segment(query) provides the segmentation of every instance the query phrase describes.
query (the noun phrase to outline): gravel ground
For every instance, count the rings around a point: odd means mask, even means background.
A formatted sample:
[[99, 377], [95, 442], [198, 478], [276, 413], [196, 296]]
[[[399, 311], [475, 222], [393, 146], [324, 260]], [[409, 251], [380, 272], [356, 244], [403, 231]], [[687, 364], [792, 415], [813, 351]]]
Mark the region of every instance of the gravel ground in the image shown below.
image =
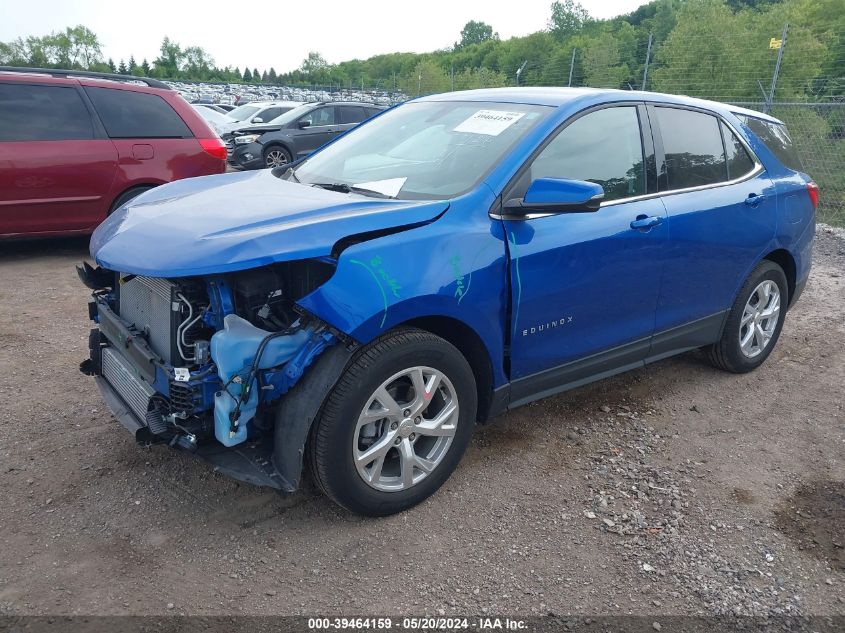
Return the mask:
[[375, 520], [348, 515], [308, 488], [290, 497], [227, 480], [205, 464], [162, 447], [142, 448], [109, 416], [92, 381], [76, 370], [87, 343], [86, 294], [71, 265], [86, 255], [85, 239], [2, 244], [0, 252], [0, 483], [4, 491], [0, 514], [0, 614], [457, 614], [840, 615], [845, 614], [845, 393], [845, 236], [820, 226], [813, 276], [798, 306], [789, 315], [778, 347], [762, 369], [742, 377], [712, 370], [699, 352], [691, 353], [522, 408], [478, 429], [462, 465], [440, 492], [419, 507], [398, 516]]

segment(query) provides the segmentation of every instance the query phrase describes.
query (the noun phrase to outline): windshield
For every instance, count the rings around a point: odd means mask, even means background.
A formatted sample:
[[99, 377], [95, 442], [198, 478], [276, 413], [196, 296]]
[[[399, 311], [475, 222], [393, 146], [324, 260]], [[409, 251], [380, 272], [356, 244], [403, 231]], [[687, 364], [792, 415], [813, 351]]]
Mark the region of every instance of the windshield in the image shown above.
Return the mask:
[[453, 197], [474, 188], [512, 147], [552, 109], [545, 106], [476, 102], [414, 102], [397, 107], [347, 134], [305, 161], [294, 173], [295, 178], [304, 184], [346, 185], [392, 197], [412, 199], [439, 199]]
[[245, 121], [261, 109], [261, 106], [246, 105], [242, 105], [229, 112], [227, 116], [228, 116], [236, 121]]
[[227, 116], [207, 107], [199, 106], [194, 106], [194, 109], [207, 121], [215, 123], [215, 124], [224, 126], [233, 123]]

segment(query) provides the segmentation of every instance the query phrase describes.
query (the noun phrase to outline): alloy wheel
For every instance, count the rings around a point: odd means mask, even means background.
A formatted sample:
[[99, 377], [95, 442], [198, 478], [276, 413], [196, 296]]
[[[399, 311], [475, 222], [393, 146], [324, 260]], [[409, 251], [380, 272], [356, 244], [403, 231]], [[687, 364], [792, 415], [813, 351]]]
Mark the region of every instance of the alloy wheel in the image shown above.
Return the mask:
[[278, 149], [274, 149], [267, 152], [265, 159], [265, 163], [267, 167], [272, 168], [278, 167], [288, 163], [287, 157], [283, 151]]
[[459, 416], [459, 405], [455, 389], [446, 374], [430, 367], [416, 366], [396, 373], [385, 381], [371, 394], [359, 416], [353, 438], [353, 458], [358, 474], [371, 487], [384, 492], [399, 492], [415, 486], [437, 468], [449, 450], [456, 432]]
[[758, 285], [751, 294], [745, 306], [740, 322], [739, 340], [742, 353], [749, 358], [754, 358], [764, 351], [769, 344], [776, 330], [780, 313], [781, 295], [778, 285], [774, 281], [766, 280]]

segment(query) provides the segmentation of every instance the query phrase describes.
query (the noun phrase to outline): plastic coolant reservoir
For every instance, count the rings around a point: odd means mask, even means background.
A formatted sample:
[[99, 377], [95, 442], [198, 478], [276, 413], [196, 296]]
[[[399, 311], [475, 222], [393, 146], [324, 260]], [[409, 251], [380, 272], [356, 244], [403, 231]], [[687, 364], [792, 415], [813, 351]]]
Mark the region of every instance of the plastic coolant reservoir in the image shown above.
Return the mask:
[[[246, 441], [248, 424], [255, 414], [259, 399], [257, 380], [253, 380], [249, 397], [242, 405], [233, 432], [230, 415], [237, 405], [237, 400], [242, 391], [243, 383], [229, 382], [237, 373], [246, 380], [256, 352], [262, 340], [272, 333], [256, 327], [237, 315], [230, 314], [224, 318], [224, 328], [211, 337], [211, 355], [217, 366], [220, 379], [227, 387], [216, 393], [214, 411], [215, 433], [217, 440], [227, 447]], [[293, 334], [275, 337], [268, 342], [261, 357], [259, 369], [265, 369], [278, 366], [288, 361], [309, 338], [311, 330], [302, 330]]]

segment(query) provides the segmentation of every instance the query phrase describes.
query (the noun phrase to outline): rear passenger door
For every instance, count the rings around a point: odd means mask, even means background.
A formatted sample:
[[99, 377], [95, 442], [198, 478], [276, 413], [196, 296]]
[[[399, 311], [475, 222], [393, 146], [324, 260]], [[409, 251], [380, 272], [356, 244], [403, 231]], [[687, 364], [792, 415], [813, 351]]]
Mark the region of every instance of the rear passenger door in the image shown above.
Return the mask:
[[115, 175], [117, 154], [113, 145], [103, 134], [93, 119], [78, 88], [74, 86], [0, 82], [0, 234], [28, 234], [92, 229], [104, 216], [108, 206], [107, 196]]
[[743, 280], [775, 235], [776, 207], [773, 184], [751, 151], [732, 128], [713, 114], [697, 110], [665, 106], [649, 106], [649, 115], [655, 134], [661, 196], [668, 214], [669, 233], [656, 320], [656, 336], [651, 355], [658, 355], [672, 346], [673, 336], [665, 334], [666, 330], [685, 325], [684, 337], [690, 345], [710, 343], [718, 337], [724, 311], [729, 308]]
[[334, 106], [321, 106], [300, 117], [297, 123], [302, 122], [308, 122], [308, 126], [300, 129], [295, 133], [296, 153], [294, 159], [308, 155], [332, 139], [336, 131], [337, 124], [336, 115], [338, 107]]

